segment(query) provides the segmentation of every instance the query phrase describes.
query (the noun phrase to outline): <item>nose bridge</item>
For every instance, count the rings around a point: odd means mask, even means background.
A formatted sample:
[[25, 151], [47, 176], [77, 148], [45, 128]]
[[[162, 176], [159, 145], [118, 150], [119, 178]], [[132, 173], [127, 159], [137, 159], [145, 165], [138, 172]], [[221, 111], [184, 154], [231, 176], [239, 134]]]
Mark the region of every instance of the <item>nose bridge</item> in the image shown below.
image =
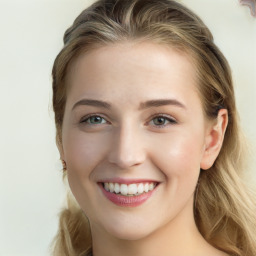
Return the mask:
[[109, 158], [109, 162], [118, 165], [121, 169], [126, 169], [131, 167], [142, 163], [145, 159], [146, 153], [144, 148], [143, 137], [139, 128], [139, 127], [134, 126], [130, 124], [123, 125], [116, 129], [113, 135], [112, 144], [110, 149]]

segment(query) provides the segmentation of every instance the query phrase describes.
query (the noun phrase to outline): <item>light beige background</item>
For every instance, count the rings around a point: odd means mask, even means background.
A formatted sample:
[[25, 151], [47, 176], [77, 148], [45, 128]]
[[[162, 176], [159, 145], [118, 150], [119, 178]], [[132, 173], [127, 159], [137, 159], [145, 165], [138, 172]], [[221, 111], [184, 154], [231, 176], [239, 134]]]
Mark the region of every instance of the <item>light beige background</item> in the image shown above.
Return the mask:
[[[73, 21], [76, 16], [92, 1], [84, 0], [0, 0], [0, 256], [40, 256], [49, 255], [48, 246], [57, 229], [57, 215], [64, 199], [64, 189], [62, 184], [59, 157], [54, 140], [55, 134], [53, 116], [51, 109], [51, 68], [55, 57], [62, 46], [62, 37], [65, 30]], [[243, 127], [255, 153], [256, 136], [256, 19], [251, 16], [248, 8], [240, 6], [238, 0], [183, 0], [183, 2], [195, 10], [211, 29], [217, 43], [231, 64], [236, 90], [237, 100]], [[253, 155], [252, 164], [252, 170], [256, 170], [256, 159]], [[256, 174], [251, 171], [251, 178], [256, 184]]]

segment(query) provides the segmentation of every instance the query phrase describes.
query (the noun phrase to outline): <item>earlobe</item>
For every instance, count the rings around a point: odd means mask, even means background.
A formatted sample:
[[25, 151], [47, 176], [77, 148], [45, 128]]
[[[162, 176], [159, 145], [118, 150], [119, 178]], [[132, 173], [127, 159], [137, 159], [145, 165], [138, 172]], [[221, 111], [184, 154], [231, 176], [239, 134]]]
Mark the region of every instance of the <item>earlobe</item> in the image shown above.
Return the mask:
[[200, 168], [206, 170], [210, 168], [214, 163], [221, 149], [223, 142], [225, 133], [228, 123], [228, 113], [227, 109], [220, 109], [218, 113], [218, 115], [215, 122], [209, 126], [209, 130], [207, 132], [205, 140], [205, 146], [202, 159], [200, 166]]

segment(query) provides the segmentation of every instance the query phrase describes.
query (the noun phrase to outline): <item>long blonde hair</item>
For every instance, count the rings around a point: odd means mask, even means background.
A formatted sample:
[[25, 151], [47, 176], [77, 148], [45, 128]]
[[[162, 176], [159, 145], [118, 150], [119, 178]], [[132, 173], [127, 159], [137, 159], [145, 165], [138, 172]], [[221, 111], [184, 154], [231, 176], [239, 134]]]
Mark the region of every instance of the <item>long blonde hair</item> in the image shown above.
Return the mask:
[[[201, 170], [199, 182], [196, 194], [194, 214], [195, 220], [199, 230], [205, 239], [215, 247], [231, 255], [238, 256], [256, 256], [256, 217], [255, 198], [253, 194], [244, 184], [242, 179], [244, 168], [245, 150], [244, 139], [241, 133], [235, 101], [230, 69], [226, 59], [215, 44], [211, 33], [199, 17], [182, 5], [172, 0], [99, 0], [81, 13], [64, 35], [64, 46], [55, 60], [52, 72], [53, 80], [53, 106], [55, 114], [56, 134], [57, 145], [61, 147], [61, 131], [66, 99], [66, 77], [71, 65], [82, 52], [89, 51], [95, 48], [127, 40], [138, 41], [149, 41], [160, 44], [169, 45], [175, 49], [187, 52], [194, 60], [198, 78], [198, 90], [200, 94], [206, 116], [211, 119], [216, 118], [219, 109], [224, 108], [228, 110], [229, 116], [229, 121], [222, 149], [213, 166], [207, 171]], [[76, 256], [89, 254], [92, 246], [89, 223], [85, 215], [69, 193], [67, 206], [60, 214], [59, 230], [54, 241], [53, 256]]]

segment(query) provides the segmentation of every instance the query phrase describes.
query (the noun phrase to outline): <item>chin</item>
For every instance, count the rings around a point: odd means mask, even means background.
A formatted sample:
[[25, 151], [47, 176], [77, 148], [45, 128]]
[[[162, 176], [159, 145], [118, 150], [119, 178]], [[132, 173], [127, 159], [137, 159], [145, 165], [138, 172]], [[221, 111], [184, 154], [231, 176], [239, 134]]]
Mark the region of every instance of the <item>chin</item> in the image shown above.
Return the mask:
[[132, 228], [126, 229], [122, 229], [114, 228], [106, 231], [109, 233], [109, 234], [117, 239], [133, 241], [140, 240], [146, 237], [151, 233], [144, 230], [140, 230]]
[[148, 223], [144, 223], [145, 225], [141, 222], [137, 224], [127, 221], [120, 222], [112, 220], [108, 223], [105, 223], [104, 228], [108, 234], [117, 239], [126, 240], [130, 240], [130, 241], [134, 240], [138, 240], [142, 239], [146, 237], [152, 233], [152, 227], [149, 227]]

